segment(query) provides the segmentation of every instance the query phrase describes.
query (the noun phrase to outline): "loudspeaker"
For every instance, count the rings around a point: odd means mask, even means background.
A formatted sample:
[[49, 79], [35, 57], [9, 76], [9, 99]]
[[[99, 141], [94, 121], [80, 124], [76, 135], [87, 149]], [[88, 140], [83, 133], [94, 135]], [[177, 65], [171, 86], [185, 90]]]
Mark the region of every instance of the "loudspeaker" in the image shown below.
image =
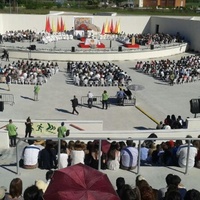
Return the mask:
[[193, 114], [200, 113], [200, 100], [198, 99], [191, 99], [190, 102], [190, 112]]
[[36, 45], [30, 45], [30, 50], [36, 50]]
[[0, 112], [3, 112], [4, 108], [4, 102], [0, 101]]
[[118, 49], [119, 52], [122, 52], [122, 46], [119, 46]]
[[71, 52], [75, 52], [75, 47], [73, 45], [71, 48]]
[[154, 45], [152, 44], [150, 44], [150, 49], [153, 50], [154, 49]]

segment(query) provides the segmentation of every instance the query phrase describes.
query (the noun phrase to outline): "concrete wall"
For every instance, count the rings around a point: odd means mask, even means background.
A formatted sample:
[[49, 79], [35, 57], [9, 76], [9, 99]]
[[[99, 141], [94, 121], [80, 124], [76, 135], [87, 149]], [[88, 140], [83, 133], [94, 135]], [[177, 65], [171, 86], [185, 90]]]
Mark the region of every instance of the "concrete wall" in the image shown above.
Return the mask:
[[[133, 51], [129, 50], [130, 51], [116, 52], [115, 51], [109, 52], [102, 51], [84, 52], [73, 52], [75, 53], [69, 52], [60, 52], [62, 53], [48, 52], [32, 51], [31, 54], [31, 58], [33, 59], [46, 60], [58, 61], [56, 60], [63, 61], [92, 61], [90, 60], [97, 61], [102, 61], [123, 60], [133, 60], [137, 59], [139, 60], [149, 58], [156, 58], [160, 57], [169, 56], [182, 53], [186, 51], [187, 47], [187, 46], [186, 42], [182, 44], [165, 48], [155, 48], [154, 50], [146, 49], [137, 50]], [[12, 51], [12, 58], [17, 58], [15, 59], [21, 58], [28, 59], [30, 56], [28, 52], [29, 51]]]
[[[175, 34], [179, 32], [184, 36], [186, 40], [190, 42], [190, 48], [196, 51], [200, 51], [200, 39], [199, 35], [200, 31], [200, 22], [198, 18], [192, 17], [172, 17], [150, 16], [101, 16], [89, 15], [85, 17], [91, 17], [94, 24], [102, 29], [104, 23], [112, 21], [113, 20], [114, 26], [118, 21], [120, 24], [120, 30], [126, 33], [155, 33], [157, 23], [159, 26], [159, 32], [169, 33], [171, 34]], [[55, 14], [47, 15], [32, 15], [10, 14], [0, 14], [0, 32], [4, 33], [11, 30], [24, 30], [29, 29], [40, 32], [45, 29], [46, 17], [49, 17], [51, 25], [53, 21], [56, 28], [57, 20], [61, 18], [61, 16]], [[69, 30], [74, 26], [74, 17], [83, 17], [85, 16], [67, 15], [62, 15], [63, 20], [66, 26], [66, 29]]]
[[[33, 15], [11, 14], [1, 14], [0, 17], [0, 24], [1, 22], [0, 31], [1, 33], [5, 33], [7, 31], [14, 30], [25, 30], [29, 29], [40, 32], [45, 29], [46, 19], [46, 17], [49, 17], [50, 23], [52, 27], [52, 21], [54, 24], [56, 28], [57, 23], [57, 19], [59, 19], [60, 21], [61, 16], [53, 14], [49, 15]], [[144, 30], [148, 32], [150, 27], [149, 28], [149, 24], [150, 16], [97, 16], [89, 15], [85, 17], [91, 17], [92, 19], [93, 24], [94, 24], [102, 29], [104, 23], [109, 22], [112, 20], [114, 25], [119, 22], [120, 23], [121, 31], [128, 33], [140, 33], [144, 31]], [[67, 15], [62, 15], [62, 18], [66, 26], [66, 30], [71, 30], [72, 27], [74, 27], [74, 17], [83, 17], [85, 16]]]
[[200, 21], [196, 20], [193, 20], [189, 18], [177, 18], [159, 17], [151, 17], [151, 26], [150, 31], [151, 33], [155, 33], [156, 27], [156, 25], [159, 25], [159, 32], [168, 33], [173, 34], [173, 35], [177, 33], [178, 32], [183, 36], [185, 37], [185, 40], [189, 42], [189, 48], [194, 50], [196, 51], [200, 51], [200, 39], [199, 35], [200, 31]]
[[[60, 125], [61, 123], [60, 121], [46, 120], [32, 120], [33, 124], [33, 130], [32, 135], [35, 137], [41, 136], [45, 137], [47, 136], [51, 137], [53, 136], [57, 136], [57, 129]], [[72, 133], [76, 131], [81, 131], [71, 125], [74, 125], [83, 129], [86, 131], [103, 131], [103, 121], [64, 121], [65, 123], [65, 125]], [[23, 137], [25, 136], [25, 120], [19, 120], [13, 119], [13, 123], [17, 128], [18, 136], [22, 138]], [[9, 123], [7, 119], [1, 119], [0, 122], [0, 127], [2, 127]], [[0, 134], [0, 148], [1, 146], [1, 141], [4, 141], [5, 136], [3, 135], [5, 134]], [[0, 131], [5, 132], [7, 136], [8, 135], [7, 133], [8, 132], [3, 129], [0, 130]], [[39, 127], [40, 125], [40, 129]]]
[[9, 139], [7, 131], [1, 130], [0, 131], [0, 149], [5, 149], [9, 148]]

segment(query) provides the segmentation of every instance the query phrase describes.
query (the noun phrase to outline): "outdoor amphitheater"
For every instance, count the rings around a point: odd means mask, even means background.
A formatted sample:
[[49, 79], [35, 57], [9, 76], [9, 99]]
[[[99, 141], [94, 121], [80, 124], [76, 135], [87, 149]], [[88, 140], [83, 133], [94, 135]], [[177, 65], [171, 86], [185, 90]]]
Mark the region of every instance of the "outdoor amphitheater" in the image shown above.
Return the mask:
[[[6, 38], [8, 31], [33, 30], [37, 35], [46, 34], [41, 40], [30, 38], [17, 41], [7, 40], [0, 44], [0, 48], [8, 50], [9, 54], [9, 61], [1, 60], [1, 70], [8, 68], [13, 71], [20, 62], [29, 62], [30, 67], [43, 65], [51, 68], [46, 77], [40, 76], [39, 83], [40, 88], [39, 101], [34, 101], [34, 86], [39, 80], [32, 77], [25, 81], [18, 77], [14, 79], [10, 85], [10, 91], [7, 90], [7, 85], [1, 73], [1, 115], [0, 126], [2, 127], [7, 124], [10, 118], [18, 128], [18, 137], [22, 139], [15, 148], [9, 148], [9, 139], [5, 130], [1, 128], [0, 153], [1, 175], [0, 186], [5, 186], [8, 190], [11, 179], [18, 177], [23, 179], [23, 189], [35, 183], [35, 180], [45, 180], [45, 174], [47, 170], [42, 170], [38, 168], [31, 170], [20, 168], [18, 164], [23, 148], [28, 144], [23, 141], [25, 133], [25, 121], [29, 115], [36, 129], [40, 125], [47, 130], [47, 124], [51, 124], [55, 128], [50, 131], [34, 131], [32, 136], [57, 140], [57, 134], [56, 129], [63, 121], [70, 130], [70, 136], [65, 140], [80, 140], [86, 142], [95, 140], [124, 141], [131, 137], [137, 145], [146, 139], [153, 132], [158, 136], [156, 142], [181, 139], [183, 142], [187, 134], [197, 139], [200, 130], [198, 112], [192, 112], [191, 100], [200, 98], [199, 90], [200, 80], [199, 75], [186, 81], [177, 82], [171, 87], [169, 83], [169, 76], [165, 79], [153, 75], [151, 71], [146, 72], [144, 67], [137, 69], [137, 62], [147, 63], [158, 62], [165, 60], [170, 60], [172, 64], [178, 62], [182, 57], [191, 59], [195, 56], [196, 61], [192, 65], [199, 62], [198, 53], [200, 48], [198, 27], [200, 23], [198, 17], [186, 17], [124, 16], [116, 15], [106, 16], [72, 13], [50, 13], [48, 15], [26, 15], [0, 14], [0, 31], [2, 36]], [[121, 170], [99, 170], [106, 174], [115, 188], [117, 177], [124, 177], [127, 184], [134, 186], [136, 177], [139, 173], [150, 183], [153, 188], [159, 189], [166, 186], [165, 178], [168, 173], [176, 174], [181, 177], [182, 183], [188, 190], [193, 188], [199, 190], [198, 168], [194, 167], [190, 169], [173, 166], [139, 166], [131, 171]], [[79, 84], [75, 81], [73, 71], [69, 70], [68, 63], [77, 63], [82, 62], [81, 70], [87, 63], [93, 71], [100, 68], [106, 75], [106, 66], [112, 65], [131, 78], [131, 82], [113, 82], [109, 85], [105, 75], [103, 83]], [[133, 41], [124, 42], [127, 34], [141, 34], [149, 34], [164, 33], [176, 36], [178, 32], [184, 39], [178, 42], [162, 43], [151, 42], [147, 44], [135, 45]], [[168, 116], [173, 114], [187, 120], [187, 126], [183, 129], [157, 130], [156, 126]], [[115, 101], [116, 94], [120, 87], [126, 89], [129, 85], [133, 85], [132, 94], [134, 100], [120, 107]], [[107, 110], [102, 109], [101, 96], [105, 89], [113, 100], [108, 106]], [[84, 31], [76, 30], [76, 25], [87, 20], [93, 25], [87, 35]], [[79, 115], [73, 115], [71, 101], [75, 94], [80, 104], [77, 108]], [[87, 105], [87, 95], [90, 90], [96, 99], [91, 110]], [[67, 31], [63, 33], [57, 33], [54, 27], [62, 17], [63, 25]], [[106, 33], [106, 27], [109, 23], [116, 27], [112, 32]], [[48, 20], [54, 33], [50, 34], [47, 30]], [[121, 32], [114, 33], [116, 30]]]

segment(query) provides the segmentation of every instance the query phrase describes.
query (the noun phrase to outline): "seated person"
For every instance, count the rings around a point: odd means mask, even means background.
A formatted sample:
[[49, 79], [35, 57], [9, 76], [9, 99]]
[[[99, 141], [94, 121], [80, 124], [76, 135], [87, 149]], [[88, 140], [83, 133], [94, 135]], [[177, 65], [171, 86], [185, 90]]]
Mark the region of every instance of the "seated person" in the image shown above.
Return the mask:
[[120, 168], [126, 170], [130, 170], [135, 169], [137, 165], [138, 155], [138, 150], [135, 146], [135, 142], [134, 144], [133, 140], [127, 140], [126, 142], [127, 146], [121, 150], [121, 164]]
[[23, 167], [26, 169], [33, 169], [37, 168], [38, 164], [38, 158], [40, 150], [41, 149], [34, 144], [34, 140], [28, 140], [28, 144], [30, 144], [23, 149], [22, 157], [23, 163]]
[[125, 90], [126, 89], [123, 90], [126, 96], [126, 98], [127, 96], [130, 101], [132, 98], [132, 93], [129, 89]]
[[53, 142], [52, 140], [48, 140], [47, 139], [45, 148], [40, 151], [39, 156], [39, 167], [42, 169], [48, 169], [48, 170], [53, 168], [56, 169], [57, 167], [56, 150], [54, 147]]

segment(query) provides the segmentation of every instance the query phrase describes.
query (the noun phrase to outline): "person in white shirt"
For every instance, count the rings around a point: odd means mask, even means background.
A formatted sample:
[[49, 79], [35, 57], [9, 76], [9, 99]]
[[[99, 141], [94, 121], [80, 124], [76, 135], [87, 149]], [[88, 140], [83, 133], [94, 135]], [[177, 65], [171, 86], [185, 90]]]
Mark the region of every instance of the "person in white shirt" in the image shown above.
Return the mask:
[[88, 99], [88, 107], [91, 108], [92, 108], [93, 100], [93, 96], [92, 92], [89, 91], [87, 95]]
[[60, 159], [59, 166], [61, 168], [66, 168], [68, 165], [68, 155], [65, 149], [61, 149], [60, 155]]
[[74, 150], [71, 151], [70, 156], [71, 161], [71, 165], [74, 165], [80, 163], [84, 164], [85, 154], [84, 150], [83, 152], [83, 147], [81, 142], [79, 141], [80, 140], [76, 141], [74, 146]]
[[[188, 146], [189, 140], [186, 140], [186, 144], [180, 145], [178, 149], [176, 154], [178, 158], [178, 165], [183, 168], [186, 167], [187, 163]], [[192, 145], [192, 141], [191, 140], [189, 155], [188, 163], [188, 167], [190, 168], [194, 167], [195, 163], [195, 158], [197, 154], [197, 148]], [[191, 138], [193, 137], [189, 135], [187, 136], [185, 137], [187, 138]]]
[[40, 150], [41, 149], [34, 144], [34, 140], [28, 140], [29, 145], [24, 148], [23, 151], [22, 155], [23, 163], [23, 167], [26, 169], [33, 169], [37, 168], [38, 164], [38, 158]]

